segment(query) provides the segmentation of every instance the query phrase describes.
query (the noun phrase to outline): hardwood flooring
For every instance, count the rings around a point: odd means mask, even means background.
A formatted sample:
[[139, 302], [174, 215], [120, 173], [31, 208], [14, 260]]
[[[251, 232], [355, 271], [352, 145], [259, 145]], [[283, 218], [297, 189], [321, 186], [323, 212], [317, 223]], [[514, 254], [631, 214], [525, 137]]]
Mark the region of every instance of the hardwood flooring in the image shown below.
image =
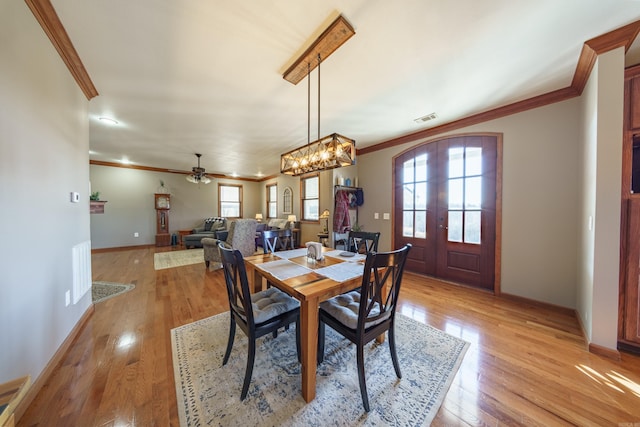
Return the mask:
[[[434, 422], [434, 426], [565, 425], [596, 426], [640, 426], [640, 357], [624, 353], [618, 362], [588, 353], [577, 322], [571, 311], [512, 299], [496, 297], [484, 292], [444, 283], [407, 273], [403, 282], [399, 312], [471, 342], [471, 346]], [[99, 253], [92, 255], [93, 279], [137, 284], [134, 290], [95, 305], [95, 312], [87, 322], [69, 351], [17, 425], [26, 426], [179, 426], [178, 420], [169, 331], [175, 327], [226, 311], [228, 307], [222, 271], [207, 272], [202, 264], [155, 271], [153, 265], [155, 247]]]

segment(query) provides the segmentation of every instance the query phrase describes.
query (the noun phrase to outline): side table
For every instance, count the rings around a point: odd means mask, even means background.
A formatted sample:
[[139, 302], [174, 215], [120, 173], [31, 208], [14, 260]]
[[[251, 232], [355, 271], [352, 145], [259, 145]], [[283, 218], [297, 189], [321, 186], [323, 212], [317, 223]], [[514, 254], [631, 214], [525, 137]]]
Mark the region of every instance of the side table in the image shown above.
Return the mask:
[[190, 229], [187, 230], [185, 229], [181, 230], [178, 230], [178, 233], [180, 237], [180, 245], [184, 247], [183, 236], [192, 234], [192, 230]]

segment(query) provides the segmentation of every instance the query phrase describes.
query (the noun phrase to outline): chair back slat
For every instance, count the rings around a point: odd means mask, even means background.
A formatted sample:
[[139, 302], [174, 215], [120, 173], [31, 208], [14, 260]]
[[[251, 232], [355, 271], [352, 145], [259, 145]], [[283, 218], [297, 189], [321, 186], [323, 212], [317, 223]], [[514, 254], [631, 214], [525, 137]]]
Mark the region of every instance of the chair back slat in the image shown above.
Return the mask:
[[249, 326], [254, 324], [253, 312], [248, 281], [244, 261], [242, 254], [239, 250], [234, 250], [227, 242], [220, 242], [219, 247], [227, 291], [229, 299], [230, 310], [245, 318]]
[[363, 253], [378, 251], [378, 243], [381, 232], [375, 232], [349, 231], [347, 243], [347, 250], [353, 252], [365, 254]]
[[383, 253], [369, 252], [366, 258], [361, 288], [361, 302], [358, 315], [358, 328], [364, 329], [365, 323], [372, 322], [382, 318], [389, 318], [394, 316], [398, 298], [405, 264], [411, 245], [409, 244], [399, 250]]
[[274, 230], [266, 230], [262, 232], [263, 244], [263, 249], [265, 254], [283, 250], [294, 249], [293, 244], [293, 234], [291, 229], [276, 229]]

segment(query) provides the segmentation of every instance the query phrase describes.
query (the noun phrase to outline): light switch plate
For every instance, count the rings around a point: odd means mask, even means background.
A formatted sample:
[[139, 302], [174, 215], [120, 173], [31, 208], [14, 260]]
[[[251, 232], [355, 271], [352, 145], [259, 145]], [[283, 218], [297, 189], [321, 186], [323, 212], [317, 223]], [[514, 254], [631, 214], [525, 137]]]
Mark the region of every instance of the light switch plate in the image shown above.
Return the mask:
[[389, 220], [390, 218], [390, 214], [388, 213], [383, 213], [383, 219], [385, 220]]
[[73, 203], [78, 203], [79, 201], [79, 193], [77, 192], [71, 192], [70, 195], [70, 201]]
[[379, 214], [380, 213], [376, 212], [374, 214], [374, 219], [379, 219]]

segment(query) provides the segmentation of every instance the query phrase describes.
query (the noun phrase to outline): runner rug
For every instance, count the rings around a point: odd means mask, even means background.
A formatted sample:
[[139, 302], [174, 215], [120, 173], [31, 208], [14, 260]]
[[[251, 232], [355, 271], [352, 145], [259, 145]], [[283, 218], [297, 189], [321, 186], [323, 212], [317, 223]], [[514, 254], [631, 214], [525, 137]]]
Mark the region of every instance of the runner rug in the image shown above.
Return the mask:
[[240, 401], [241, 387], [244, 379], [247, 356], [247, 338], [238, 327], [229, 363], [222, 366], [228, 336], [229, 316], [228, 312], [173, 329], [171, 333], [173, 359], [179, 415], [181, 426], [230, 425], [246, 426], [341, 425], [379, 425], [414, 426], [429, 425], [437, 413], [469, 346], [467, 342], [399, 314], [396, 320], [396, 342], [402, 379], [396, 377], [391, 359], [387, 339], [382, 345], [371, 343], [365, 349], [365, 369], [371, 411], [367, 414], [363, 408], [358, 381], [355, 346], [327, 326], [324, 362], [317, 369], [316, 399], [306, 404], [301, 395], [301, 367], [297, 361], [295, 341], [295, 324], [274, 339], [270, 335], [258, 339], [253, 374], [247, 397], [244, 401]]
[[155, 270], [177, 267], [200, 263], [204, 263], [204, 250], [200, 248], [198, 249], [194, 249], [174, 251], [162, 252], [154, 254], [154, 266]]

